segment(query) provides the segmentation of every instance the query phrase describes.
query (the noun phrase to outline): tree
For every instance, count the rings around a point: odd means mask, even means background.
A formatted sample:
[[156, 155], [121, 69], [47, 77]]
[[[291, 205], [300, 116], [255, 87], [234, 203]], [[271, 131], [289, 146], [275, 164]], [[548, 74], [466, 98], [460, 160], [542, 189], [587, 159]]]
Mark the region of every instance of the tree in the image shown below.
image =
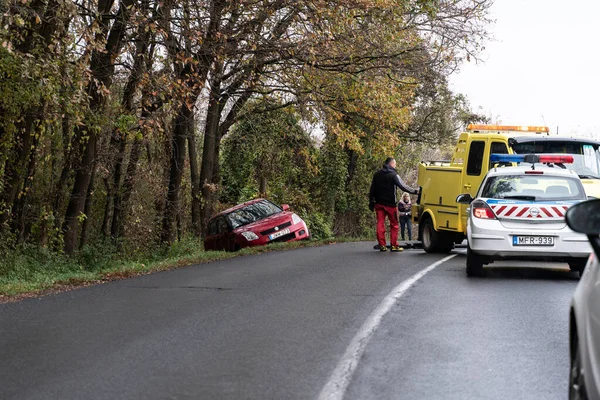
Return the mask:
[[89, 98], [88, 108], [88, 116], [84, 123], [75, 129], [74, 139], [77, 149], [74, 166], [75, 170], [75, 180], [65, 215], [63, 226], [64, 236], [64, 250], [68, 255], [74, 252], [77, 243], [78, 223], [81, 216], [85, 217], [83, 210], [96, 164], [97, 147], [99, 136], [99, 122], [98, 117], [101, 113], [112, 84], [115, 68], [115, 61], [120, 54], [124, 45], [125, 34], [131, 17], [134, 4], [134, 0], [122, 0], [115, 15], [111, 14], [113, 4], [111, 0], [99, 2], [97, 10], [97, 18], [94, 22], [95, 27], [94, 42], [90, 42], [91, 48], [90, 70], [91, 74], [86, 90]]
[[316, 157], [317, 150], [311, 138], [301, 126], [299, 117], [292, 108], [280, 109], [266, 112], [261, 110], [274, 108], [274, 104], [266, 104], [257, 101], [247, 104], [242, 119], [234, 125], [231, 132], [224, 140], [222, 152], [222, 172], [223, 180], [221, 200], [234, 204], [257, 197], [266, 197], [280, 203], [286, 202], [304, 209], [313, 209], [311, 192], [315, 182], [317, 172]]

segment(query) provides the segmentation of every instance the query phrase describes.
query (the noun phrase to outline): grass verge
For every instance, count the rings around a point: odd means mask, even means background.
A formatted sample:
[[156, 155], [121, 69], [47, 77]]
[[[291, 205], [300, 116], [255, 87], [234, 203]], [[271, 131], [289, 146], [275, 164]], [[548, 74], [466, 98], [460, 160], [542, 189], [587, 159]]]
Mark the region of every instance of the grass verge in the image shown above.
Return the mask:
[[364, 240], [359, 238], [340, 238], [282, 243], [274, 243], [270, 245], [246, 248], [234, 253], [221, 251], [204, 251], [196, 239], [189, 238], [176, 243], [167, 249], [159, 249], [153, 253], [124, 256], [108, 246], [97, 246], [88, 248], [71, 257], [56, 253], [37, 247], [25, 247], [17, 250], [5, 251], [1, 254], [2, 260], [0, 267], [0, 303], [16, 301], [27, 298], [40, 296], [125, 278], [196, 264], [209, 262], [247, 255], [305, 247], [309, 247]]

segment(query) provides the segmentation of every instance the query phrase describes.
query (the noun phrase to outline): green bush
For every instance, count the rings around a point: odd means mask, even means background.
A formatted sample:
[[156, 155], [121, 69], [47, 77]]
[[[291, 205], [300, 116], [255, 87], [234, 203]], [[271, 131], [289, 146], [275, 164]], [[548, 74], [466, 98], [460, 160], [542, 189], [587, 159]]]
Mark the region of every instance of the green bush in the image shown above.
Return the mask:
[[76, 253], [76, 261], [81, 267], [83, 269], [87, 271], [98, 271], [110, 266], [118, 255], [119, 250], [114, 241], [107, 239], [99, 240], [83, 247], [80, 251]]
[[324, 214], [320, 213], [299, 213], [305, 222], [309, 230], [312, 239], [328, 239], [333, 237], [333, 233], [331, 223]]

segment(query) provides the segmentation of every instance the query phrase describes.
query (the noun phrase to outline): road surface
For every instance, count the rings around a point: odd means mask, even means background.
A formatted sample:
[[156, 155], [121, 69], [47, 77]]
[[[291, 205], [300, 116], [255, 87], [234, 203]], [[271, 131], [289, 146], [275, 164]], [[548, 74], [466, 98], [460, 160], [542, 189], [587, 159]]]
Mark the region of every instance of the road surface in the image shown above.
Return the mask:
[[373, 243], [360, 242], [267, 253], [183, 268], [14, 303], [0, 304], [0, 399], [342, 399], [566, 399], [568, 382], [568, 306], [578, 278], [561, 264], [529, 266], [518, 262], [495, 265], [484, 278], [468, 278], [464, 272], [465, 249], [455, 249], [450, 256], [427, 254], [420, 250], [380, 253], [372, 249]]

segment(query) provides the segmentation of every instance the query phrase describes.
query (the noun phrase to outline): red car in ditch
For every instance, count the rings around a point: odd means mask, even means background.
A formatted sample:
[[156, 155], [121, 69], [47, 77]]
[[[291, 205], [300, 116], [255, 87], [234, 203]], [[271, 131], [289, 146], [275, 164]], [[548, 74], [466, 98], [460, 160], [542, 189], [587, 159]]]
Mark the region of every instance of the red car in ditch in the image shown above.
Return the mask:
[[256, 199], [225, 210], [214, 216], [209, 220], [207, 233], [204, 240], [204, 250], [220, 250], [235, 251], [245, 247], [263, 245], [274, 242], [283, 242], [308, 239], [310, 235], [305, 222], [296, 214], [290, 211], [288, 205], [284, 204], [280, 207], [266, 199]]

